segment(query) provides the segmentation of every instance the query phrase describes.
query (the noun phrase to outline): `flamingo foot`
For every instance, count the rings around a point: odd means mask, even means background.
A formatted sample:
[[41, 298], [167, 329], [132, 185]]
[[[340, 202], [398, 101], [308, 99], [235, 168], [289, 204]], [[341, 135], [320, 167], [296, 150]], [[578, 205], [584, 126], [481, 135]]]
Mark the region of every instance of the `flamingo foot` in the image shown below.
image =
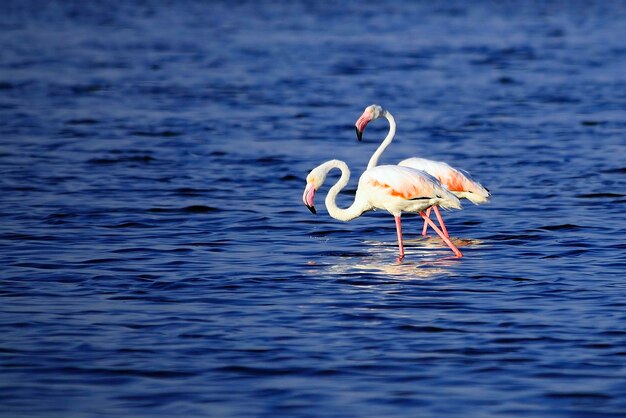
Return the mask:
[[428, 224], [442, 239], [454, 253], [457, 258], [463, 257], [462, 253], [458, 249], [442, 231], [435, 225], [433, 221], [424, 214], [424, 212], [420, 212], [420, 215]]
[[398, 262], [402, 261], [404, 257], [404, 252], [402, 236], [401, 221], [400, 216], [394, 216], [396, 224], [397, 233], [399, 250]]
[[[422, 231], [422, 235], [424, 236], [427, 236], [428, 223], [425, 220], [424, 222]], [[433, 207], [429, 207], [426, 211], [426, 216], [429, 217], [430, 217], [431, 209]]]

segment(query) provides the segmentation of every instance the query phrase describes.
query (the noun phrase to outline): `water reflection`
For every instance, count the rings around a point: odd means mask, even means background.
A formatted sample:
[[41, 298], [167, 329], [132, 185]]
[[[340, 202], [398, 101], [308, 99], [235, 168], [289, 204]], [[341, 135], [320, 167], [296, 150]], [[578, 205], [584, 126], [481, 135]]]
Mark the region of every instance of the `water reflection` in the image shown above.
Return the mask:
[[[406, 254], [403, 260], [399, 261], [397, 257], [397, 247], [386, 241], [367, 240], [361, 243], [361, 253], [349, 253], [325, 254], [323, 258], [308, 262], [307, 265], [316, 267], [308, 270], [308, 273], [317, 275], [370, 274], [381, 275], [410, 280], [418, 279], [425, 280], [448, 275], [462, 260], [453, 256], [438, 237], [421, 237], [409, 239], [404, 242]], [[464, 239], [452, 239], [455, 244], [460, 247], [475, 246], [480, 245], [483, 241]]]

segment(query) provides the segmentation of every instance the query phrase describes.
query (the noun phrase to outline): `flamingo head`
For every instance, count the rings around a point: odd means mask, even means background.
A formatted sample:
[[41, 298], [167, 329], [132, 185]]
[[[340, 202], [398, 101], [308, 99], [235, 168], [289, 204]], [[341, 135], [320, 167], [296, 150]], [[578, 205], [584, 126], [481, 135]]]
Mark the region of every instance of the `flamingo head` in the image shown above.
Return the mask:
[[385, 110], [381, 106], [376, 104], [369, 105], [371, 106], [366, 107], [363, 113], [360, 117], [355, 124], [357, 139], [361, 142], [363, 132], [368, 123], [385, 115]]
[[327, 164], [325, 163], [315, 168], [307, 175], [306, 180], [306, 186], [303, 195], [303, 201], [306, 207], [314, 214], [316, 214], [316, 210], [314, 206], [314, 197], [315, 193], [323, 184], [325, 180], [328, 173]]

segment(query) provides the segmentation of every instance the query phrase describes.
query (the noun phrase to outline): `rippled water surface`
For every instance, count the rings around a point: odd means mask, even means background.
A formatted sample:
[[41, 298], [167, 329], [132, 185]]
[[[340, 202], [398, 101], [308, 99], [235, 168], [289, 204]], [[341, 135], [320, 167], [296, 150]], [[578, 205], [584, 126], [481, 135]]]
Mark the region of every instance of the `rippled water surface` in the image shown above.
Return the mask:
[[[388, 2], [156, 2], [41, 2], [4, 0], [0, 8], [0, 264], [0, 416], [176, 416], [623, 416], [626, 410], [626, 62], [624, 2]], [[372, 122], [358, 144], [353, 125], [365, 106], [379, 102], [396, 116], [399, 132], [381, 162], [393, 164], [411, 155], [439, 159], [471, 171], [494, 194], [491, 204], [445, 213], [449, 230], [466, 257], [456, 260], [436, 237], [422, 238], [418, 217], [404, 216], [407, 258], [397, 264], [395, 226], [388, 212], [371, 212], [348, 224], [333, 220], [325, 211], [321, 189], [315, 217], [300, 202], [307, 171], [332, 157], [345, 160], [355, 174], [339, 204], [348, 206], [367, 160], [387, 131], [386, 121]]]

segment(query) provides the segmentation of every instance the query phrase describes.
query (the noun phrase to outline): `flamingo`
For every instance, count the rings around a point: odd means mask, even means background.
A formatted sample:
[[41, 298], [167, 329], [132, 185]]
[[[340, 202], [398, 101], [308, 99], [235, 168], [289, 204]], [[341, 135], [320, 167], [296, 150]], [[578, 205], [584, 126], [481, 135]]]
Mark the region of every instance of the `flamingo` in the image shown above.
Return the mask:
[[[464, 170], [457, 169], [442, 161], [437, 161], [414, 157], [402, 161], [397, 165], [423, 171], [438, 179], [449, 190], [460, 199], [465, 198], [477, 205], [489, 201], [490, 194], [488, 190], [475, 180]], [[388, 120], [390, 127], [388, 134], [370, 159], [367, 168], [370, 169], [376, 166], [381, 155], [394, 138], [396, 130], [395, 120], [391, 113], [379, 105], [373, 104], [366, 108], [355, 124], [357, 139], [361, 142], [363, 131], [368, 123], [382, 117]], [[446, 237], [450, 237], [438, 209], [435, 204], [432, 208]], [[428, 223], [424, 221], [422, 235], [426, 235]], [[427, 208], [426, 216], [430, 217], [431, 208]]]
[[325, 200], [326, 207], [331, 217], [343, 221], [350, 221], [371, 210], [378, 209], [385, 209], [395, 217], [399, 251], [398, 262], [404, 258], [404, 251], [401, 226], [401, 212], [418, 213], [445, 242], [458, 258], [462, 257], [461, 253], [434, 223], [424, 214], [424, 210], [435, 205], [448, 209], [461, 209], [459, 199], [451, 193], [433, 177], [424, 172], [407, 167], [388, 165], [379, 166], [368, 169], [360, 177], [354, 201], [348, 208], [339, 208], [336, 203], [336, 198], [339, 192], [347, 185], [350, 178], [350, 171], [346, 163], [340, 160], [330, 160], [314, 168], [306, 177], [306, 187], [303, 194], [303, 201], [310, 211], [315, 214], [314, 197], [317, 190], [322, 187], [329, 172], [334, 169], [341, 170], [341, 178], [330, 189]]

